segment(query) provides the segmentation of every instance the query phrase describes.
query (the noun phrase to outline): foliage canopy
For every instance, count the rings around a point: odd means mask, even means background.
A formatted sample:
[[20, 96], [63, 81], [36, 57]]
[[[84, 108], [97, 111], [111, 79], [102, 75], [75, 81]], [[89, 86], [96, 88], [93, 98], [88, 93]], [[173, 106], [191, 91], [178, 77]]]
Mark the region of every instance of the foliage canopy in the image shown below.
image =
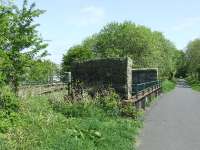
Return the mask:
[[150, 67], [154, 67], [159, 68], [161, 76], [164, 77], [172, 78], [176, 71], [177, 54], [177, 50], [173, 43], [168, 40], [164, 37], [162, 33], [156, 31], [152, 31], [152, 30], [144, 26], [133, 24], [135, 23], [124, 21], [126, 22], [120, 23], [115, 22], [108, 24], [98, 33], [88, 38], [79, 45], [70, 48], [63, 58], [63, 62], [62, 66], [63, 72], [70, 70], [71, 63], [76, 60], [83, 60], [97, 58], [122, 57], [130, 56], [133, 60], [133, 67], [138, 68], [136, 67], [141, 67], [145, 68]]

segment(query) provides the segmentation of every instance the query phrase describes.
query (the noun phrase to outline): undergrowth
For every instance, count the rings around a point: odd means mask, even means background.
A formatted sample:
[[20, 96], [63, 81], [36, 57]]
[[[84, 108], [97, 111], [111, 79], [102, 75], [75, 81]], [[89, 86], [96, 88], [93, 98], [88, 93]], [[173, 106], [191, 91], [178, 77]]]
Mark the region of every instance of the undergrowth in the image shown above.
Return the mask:
[[4, 133], [11, 127], [15, 124], [16, 120], [18, 120], [18, 114], [17, 114], [19, 110], [19, 101], [15, 95], [14, 95], [9, 87], [8, 87], [5, 86], [0, 88], [0, 133]]
[[104, 149], [113, 150], [130, 150], [134, 149], [135, 139], [139, 129], [142, 125], [142, 121], [138, 119], [141, 113], [137, 113], [134, 107], [126, 107], [121, 104], [118, 95], [112, 91], [102, 95], [96, 96], [96, 99], [86, 98], [79, 102], [73, 102], [66, 101], [60, 93], [56, 93], [52, 95], [36, 97], [32, 97], [26, 100], [20, 101], [20, 109], [17, 114], [18, 118], [10, 128], [0, 134], [0, 149], [26, 149], [43, 150], [47, 149], [58, 150], [106, 150]]
[[168, 80], [164, 80], [163, 82], [162, 80], [162, 90], [164, 93], [169, 92], [174, 89], [176, 85], [175, 81]]
[[193, 78], [189, 76], [186, 80], [187, 80], [187, 83], [191, 86], [193, 90], [200, 91], [200, 81], [198, 81], [198, 80]]

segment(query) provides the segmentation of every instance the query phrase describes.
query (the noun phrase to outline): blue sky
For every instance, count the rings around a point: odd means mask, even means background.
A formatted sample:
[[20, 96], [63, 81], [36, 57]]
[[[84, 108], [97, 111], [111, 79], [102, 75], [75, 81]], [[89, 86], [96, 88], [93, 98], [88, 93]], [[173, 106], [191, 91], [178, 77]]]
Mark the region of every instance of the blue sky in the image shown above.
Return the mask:
[[[51, 55], [47, 57], [57, 63], [61, 63], [63, 54], [67, 52], [68, 48], [74, 45], [79, 43], [87, 37], [97, 32], [106, 24], [113, 21], [122, 22], [127, 20], [149, 27], [153, 30], [161, 31], [170, 40], [180, 49], [184, 49], [188, 42], [196, 38], [200, 37], [200, 0], [128, 0], [67, 0], [32, 0], [28, 2], [36, 2], [37, 8], [46, 10], [46, 13], [41, 16], [35, 21], [41, 24], [38, 29], [42, 36], [46, 40], [50, 40], [49, 45], [47, 49]], [[16, 0], [17, 5], [21, 5], [23, 0]]]

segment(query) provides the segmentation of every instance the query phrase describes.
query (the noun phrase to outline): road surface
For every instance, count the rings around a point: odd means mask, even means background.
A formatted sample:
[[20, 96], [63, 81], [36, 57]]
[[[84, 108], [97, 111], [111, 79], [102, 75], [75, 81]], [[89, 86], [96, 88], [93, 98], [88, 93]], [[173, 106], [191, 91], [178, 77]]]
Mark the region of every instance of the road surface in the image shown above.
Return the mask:
[[139, 145], [138, 150], [200, 150], [200, 92], [194, 91], [185, 84], [184, 80], [180, 80], [177, 85], [175, 90], [161, 97], [154, 106], [152, 106], [150, 111], [146, 113], [144, 127], [141, 132], [139, 139]]

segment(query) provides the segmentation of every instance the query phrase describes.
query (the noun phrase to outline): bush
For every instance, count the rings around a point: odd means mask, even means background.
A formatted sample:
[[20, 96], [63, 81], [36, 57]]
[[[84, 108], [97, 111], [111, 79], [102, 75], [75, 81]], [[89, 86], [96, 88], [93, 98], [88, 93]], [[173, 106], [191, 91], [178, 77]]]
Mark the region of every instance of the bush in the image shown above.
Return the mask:
[[187, 77], [186, 79], [188, 83], [192, 88], [193, 90], [200, 91], [200, 81], [199, 81], [193, 77], [191, 76]]
[[125, 104], [122, 103], [118, 94], [117, 95], [113, 89], [109, 89], [105, 90], [106, 89], [98, 91], [96, 94], [94, 99], [88, 98], [87, 100], [85, 99], [81, 100], [83, 101], [70, 100], [62, 98], [58, 99], [59, 98], [49, 98], [49, 101], [51, 105], [54, 110], [63, 114], [67, 117], [92, 117], [104, 114], [110, 116], [116, 117], [117, 116], [130, 117], [128, 118], [136, 119], [140, 118], [143, 114], [141, 113], [142, 111], [137, 110], [135, 106], [131, 103]]
[[186, 79], [187, 81], [190, 85], [198, 83], [197, 82], [197, 80], [191, 76], [188, 76]]
[[97, 106], [98, 106], [103, 109], [106, 113], [112, 116], [114, 116], [119, 115], [120, 111], [120, 98], [118, 94], [117, 95], [113, 89], [109, 89], [107, 90], [103, 90], [100, 92], [96, 94], [95, 103], [96, 101]]
[[163, 80], [165, 81], [162, 81], [162, 91], [165, 92], [163, 93], [168, 92], [174, 89], [176, 84], [175, 83], [174, 81], [167, 80]]
[[1, 119], [0, 126], [0, 132], [6, 132], [8, 128], [12, 126], [13, 122], [17, 120], [17, 113], [19, 109], [19, 101], [15, 95], [11, 90], [9, 87], [3, 87], [1, 88], [0, 89], [0, 121]]
[[135, 119], [141, 119], [143, 115], [143, 111], [141, 110], [136, 109], [136, 107], [131, 103], [127, 103], [123, 105], [121, 105], [120, 110], [121, 115], [125, 117], [129, 117]]

